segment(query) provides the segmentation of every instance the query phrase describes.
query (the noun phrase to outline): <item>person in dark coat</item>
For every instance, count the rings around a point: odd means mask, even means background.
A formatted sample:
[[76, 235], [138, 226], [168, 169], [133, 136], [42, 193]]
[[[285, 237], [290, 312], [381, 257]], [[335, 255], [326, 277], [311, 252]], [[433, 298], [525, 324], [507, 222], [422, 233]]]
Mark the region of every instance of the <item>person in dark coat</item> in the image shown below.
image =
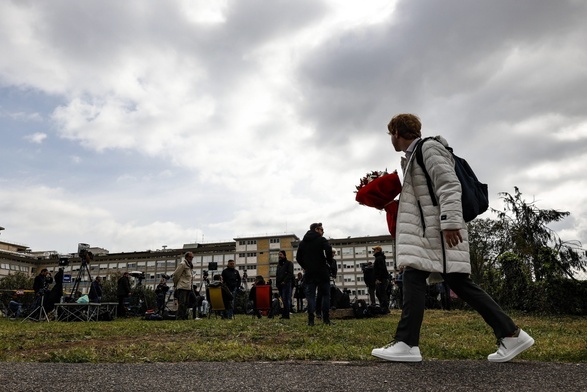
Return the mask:
[[375, 276], [373, 263], [370, 260], [367, 264], [362, 266], [363, 275], [365, 284], [367, 287], [371, 306], [376, 303], [375, 294], [376, 287], [375, 282]]
[[279, 252], [279, 259], [276, 274], [276, 282], [283, 305], [281, 319], [290, 319], [291, 302], [294, 273], [293, 263], [287, 259], [285, 251], [281, 250]]
[[[228, 260], [226, 268], [221, 272], [222, 281], [228, 288], [232, 294], [233, 298], [236, 298], [237, 292], [241, 285], [242, 280], [239, 271], [235, 268], [235, 264], [236, 264], [234, 260]], [[234, 299], [228, 304], [226, 304], [227, 308], [227, 318], [232, 319], [234, 312]]]
[[375, 282], [375, 290], [379, 303], [381, 307], [386, 313], [389, 312], [389, 297], [387, 293], [387, 287], [389, 283], [389, 273], [387, 269], [386, 262], [386, 258], [381, 247], [376, 245], [373, 249], [375, 260], [373, 264]]
[[98, 303], [101, 302], [102, 292], [102, 280], [98, 275], [92, 283], [90, 287], [89, 293], [88, 295], [90, 302], [94, 303]]
[[118, 279], [117, 284], [118, 308], [118, 317], [126, 317], [126, 309], [125, 302], [127, 298], [131, 295], [131, 288], [129, 274], [128, 272], [124, 272], [122, 277]]
[[316, 307], [316, 289], [321, 290], [322, 294], [321, 308], [322, 310], [322, 319], [324, 324], [331, 324], [329, 317], [330, 297], [330, 276], [331, 266], [333, 262], [332, 248], [328, 241], [323, 237], [324, 231], [322, 223], [312, 223], [309, 230], [304, 236], [299, 245], [296, 259], [305, 272], [304, 280], [308, 305], [308, 324], [313, 327]]

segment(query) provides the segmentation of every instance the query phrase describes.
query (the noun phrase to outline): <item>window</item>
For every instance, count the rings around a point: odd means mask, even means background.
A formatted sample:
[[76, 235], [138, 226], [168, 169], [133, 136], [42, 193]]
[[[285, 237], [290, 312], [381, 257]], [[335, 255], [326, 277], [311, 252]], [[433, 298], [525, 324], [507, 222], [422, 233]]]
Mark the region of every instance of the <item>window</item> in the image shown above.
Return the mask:
[[271, 238], [270, 241], [271, 244], [278, 244], [280, 243], [280, 239], [278, 238]]
[[353, 248], [349, 247], [345, 247], [344, 249], [343, 247], [341, 253], [343, 258], [353, 258], [354, 254], [353, 253]]

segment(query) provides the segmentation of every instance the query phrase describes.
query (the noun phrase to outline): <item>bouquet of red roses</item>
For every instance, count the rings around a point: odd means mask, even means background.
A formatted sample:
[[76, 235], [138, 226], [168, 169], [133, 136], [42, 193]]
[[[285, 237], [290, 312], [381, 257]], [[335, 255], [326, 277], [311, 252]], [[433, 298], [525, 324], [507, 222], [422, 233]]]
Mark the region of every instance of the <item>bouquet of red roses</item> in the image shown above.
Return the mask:
[[401, 183], [397, 171], [392, 173], [373, 171], [360, 180], [360, 184], [356, 187], [357, 191], [356, 200], [360, 204], [386, 211], [388, 228], [391, 235], [395, 238], [395, 233], [398, 204], [398, 200], [394, 199], [401, 193]]

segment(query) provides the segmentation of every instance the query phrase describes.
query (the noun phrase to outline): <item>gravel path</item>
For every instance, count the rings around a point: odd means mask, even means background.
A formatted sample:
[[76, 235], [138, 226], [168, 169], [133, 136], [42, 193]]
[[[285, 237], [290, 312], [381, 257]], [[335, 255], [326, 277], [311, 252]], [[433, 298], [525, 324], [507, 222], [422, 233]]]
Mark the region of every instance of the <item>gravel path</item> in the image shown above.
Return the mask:
[[587, 391], [587, 364], [567, 364], [517, 361], [501, 364], [482, 361], [438, 361], [433, 360], [415, 364], [408, 364], [381, 362], [322, 362], [306, 361], [284, 362], [216, 362], [129, 364], [66, 364], [44, 363], [0, 363], [0, 391], [6, 392], [83, 391], [189, 391], [323, 391], [516, 391]]

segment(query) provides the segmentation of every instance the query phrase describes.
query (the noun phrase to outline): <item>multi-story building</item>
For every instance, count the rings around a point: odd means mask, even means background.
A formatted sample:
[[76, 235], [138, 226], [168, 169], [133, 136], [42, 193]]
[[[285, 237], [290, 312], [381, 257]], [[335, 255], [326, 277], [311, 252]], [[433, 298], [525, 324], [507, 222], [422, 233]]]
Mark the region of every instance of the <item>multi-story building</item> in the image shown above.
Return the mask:
[[[295, 261], [296, 251], [300, 240], [294, 233], [286, 234], [240, 237], [228, 242], [186, 244], [180, 249], [166, 249], [116, 253], [112, 253], [100, 248], [88, 248], [95, 256], [87, 265], [83, 265], [77, 254], [59, 255], [55, 252], [31, 252], [26, 246], [22, 245], [0, 242], [0, 277], [19, 271], [34, 276], [44, 267], [55, 274], [59, 268], [64, 268], [64, 292], [68, 292], [76, 281], [80, 280], [79, 287], [83, 293], [88, 291], [90, 280], [97, 276], [107, 277], [127, 271], [134, 275], [143, 274], [142, 284], [153, 289], [163, 275], [171, 275], [186, 252], [191, 251], [194, 255], [194, 281], [200, 288], [206, 278], [222, 271], [230, 259], [234, 260], [243, 277], [246, 289], [253, 282], [256, 275], [261, 275], [266, 279], [274, 279], [278, 260], [278, 250], [285, 250], [288, 259], [294, 261], [294, 273], [300, 272], [301, 268]], [[367, 294], [363, 279], [362, 265], [373, 259], [372, 246], [381, 246], [387, 256], [388, 269], [393, 272], [393, 242], [391, 236], [383, 236], [336, 239], [330, 238], [329, 242], [336, 251], [336, 260], [338, 264], [338, 275], [335, 281], [338, 288], [349, 290], [351, 297], [366, 299]]]

